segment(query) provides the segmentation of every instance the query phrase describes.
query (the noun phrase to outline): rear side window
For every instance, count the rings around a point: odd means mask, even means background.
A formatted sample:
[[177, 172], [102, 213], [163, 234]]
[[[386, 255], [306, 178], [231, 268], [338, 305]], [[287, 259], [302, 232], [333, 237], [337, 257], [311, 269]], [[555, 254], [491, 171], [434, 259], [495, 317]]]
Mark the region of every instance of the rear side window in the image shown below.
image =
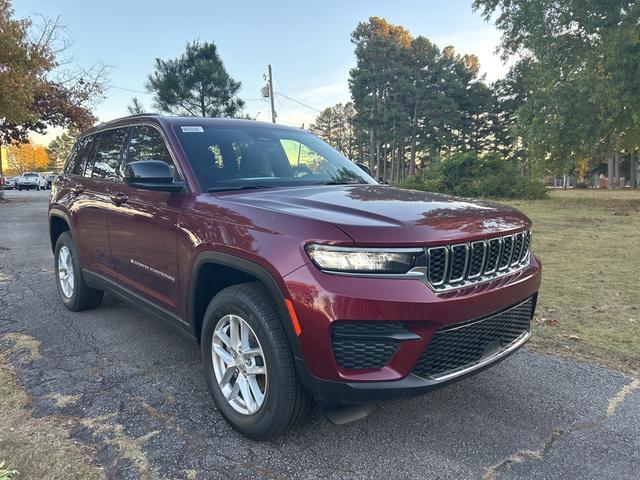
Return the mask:
[[64, 171], [66, 174], [81, 175], [84, 171], [85, 164], [91, 150], [91, 147], [93, 143], [93, 136], [85, 136], [78, 140], [68, 160]]
[[173, 161], [167, 146], [161, 133], [153, 127], [147, 126], [138, 126], [133, 128], [132, 136], [127, 147], [124, 159], [121, 165], [121, 173], [123, 177], [126, 172], [126, 166], [130, 163], [136, 161], [141, 161], [158, 160], [167, 163], [170, 167], [174, 167]]
[[119, 178], [118, 169], [120, 162], [122, 149], [128, 132], [128, 128], [118, 128], [105, 131], [102, 133], [97, 150], [96, 150], [92, 173], [92, 177], [107, 180], [116, 180]]

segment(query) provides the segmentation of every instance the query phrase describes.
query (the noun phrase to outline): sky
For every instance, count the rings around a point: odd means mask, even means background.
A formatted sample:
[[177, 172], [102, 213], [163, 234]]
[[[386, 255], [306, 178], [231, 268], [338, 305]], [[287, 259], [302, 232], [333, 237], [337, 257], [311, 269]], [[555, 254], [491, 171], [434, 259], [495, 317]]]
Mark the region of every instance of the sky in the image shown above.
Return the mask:
[[[372, 16], [380, 16], [392, 23], [404, 26], [415, 36], [424, 35], [440, 47], [452, 45], [461, 53], [472, 53], [479, 57], [482, 72], [490, 82], [503, 76], [508, 69], [495, 52], [500, 37], [493, 25], [484, 21], [478, 12], [473, 12], [470, 0], [437, 1], [433, 0], [324, 0], [311, 2], [284, 0], [259, 1], [139, 0], [76, 1], [66, 0], [13, 0], [16, 17], [40, 15], [51, 18], [59, 17], [70, 33], [73, 41], [66, 54], [76, 63], [86, 67], [97, 62], [110, 65], [109, 86], [104, 99], [94, 111], [101, 122], [127, 115], [126, 108], [133, 96], [139, 97], [145, 107], [152, 109], [152, 97], [145, 92], [144, 84], [154, 65], [155, 58], [175, 58], [183, 52], [186, 42], [197, 40], [214, 42], [229, 74], [243, 84], [239, 95], [246, 103], [245, 111], [259, 120], [270, 121], [269, 102], [260, 96], [268, 63], [273, 66], [276, 107], [279, 123], [307, 127], [322, 108], [349, 100], [348, 75], [355, 62], [350, 36], [356, 25]], [[301, 102], [304, 106], [282, 96], [278, 92]], [[46, 143], [50, 135], [41, 140]]]

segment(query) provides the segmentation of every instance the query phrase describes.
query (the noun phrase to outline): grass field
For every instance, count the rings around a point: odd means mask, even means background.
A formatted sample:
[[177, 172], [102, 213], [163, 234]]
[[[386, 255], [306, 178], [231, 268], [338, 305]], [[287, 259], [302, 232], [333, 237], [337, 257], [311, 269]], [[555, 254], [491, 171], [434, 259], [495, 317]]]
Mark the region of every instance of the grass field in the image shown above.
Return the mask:
[[541, 258], [543, 265], [543, 280], [530, 348], [541, 351], [574, 357], [632, 373], [640, 373], [640, 191], [559, 190], [551, 192], [550, 199], [539, 201], [514, 201], [509, 203], [526, 213], [533, 221], [533, 252]]

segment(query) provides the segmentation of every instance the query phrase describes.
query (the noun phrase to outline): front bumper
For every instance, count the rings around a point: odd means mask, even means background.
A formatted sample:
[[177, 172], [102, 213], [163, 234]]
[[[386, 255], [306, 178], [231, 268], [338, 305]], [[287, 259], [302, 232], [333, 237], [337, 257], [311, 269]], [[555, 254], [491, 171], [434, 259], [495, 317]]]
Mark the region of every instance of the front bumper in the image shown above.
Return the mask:
[[[501, 360], [522, 346], [530, 336], [528, 328], [540, 283], [541, 265], [533, 255], [530, 265], [522, 271], [496, 281], [451, 292], [435, 293], [420, 281], [412, 280], [339, 277], [320, 272], [311, 265], [303, 267], [284, 278], [303, 331], [299, 338], [303, 356], [297, 359], [300, 374], [307, 388], [320, 403], [340, 404], [415, 395], [475, 373]], [[436, 333], [456, 325], [496, 315], [528, 300], [532, 300], [531, 316], [526, 319], [528, 330], [519, 337], [510, 337], [508, 345], [501, 345], [481, 357], [482, 361], [471, 361], [467, 367], [446, 375], [423, 375], [417, 366]], [[403, 324], [410, 335], [403, 337], [390, 360], [369, 368], [363, 363], [353, 368], [338, 360], [332, 334], [333, 326], [343, 321], [364, 326], [366, 322]]]
[[324, 407], [329, 407], [339, 405], [357, 405], [365, 403], [418, 396], [479, 373], [506, 358], [523, 346], [530, 337], [529, 331], [515, 343], [508, 348], [469, 367], [438, 379], [423, 378], [412, 373], [399, 380], [391, 381], [365, 382], [344, 382], [321, 379], [313, 376], [306, 369], [303, 362], [299, 360], [297, 365], [300, 377], [306, 390], [318, 404]]

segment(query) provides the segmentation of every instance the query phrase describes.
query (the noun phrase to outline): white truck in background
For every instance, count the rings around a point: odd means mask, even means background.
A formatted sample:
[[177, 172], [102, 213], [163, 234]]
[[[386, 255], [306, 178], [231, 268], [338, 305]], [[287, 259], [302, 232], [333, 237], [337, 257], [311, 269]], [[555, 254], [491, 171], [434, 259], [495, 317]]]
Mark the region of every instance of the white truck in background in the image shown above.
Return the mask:
[[39, 190], [46, 188], [46, 180], [37, 172], [25, 172], [16, 178], [16, 183], [15, 188], [18, 190], [32, 189]]

